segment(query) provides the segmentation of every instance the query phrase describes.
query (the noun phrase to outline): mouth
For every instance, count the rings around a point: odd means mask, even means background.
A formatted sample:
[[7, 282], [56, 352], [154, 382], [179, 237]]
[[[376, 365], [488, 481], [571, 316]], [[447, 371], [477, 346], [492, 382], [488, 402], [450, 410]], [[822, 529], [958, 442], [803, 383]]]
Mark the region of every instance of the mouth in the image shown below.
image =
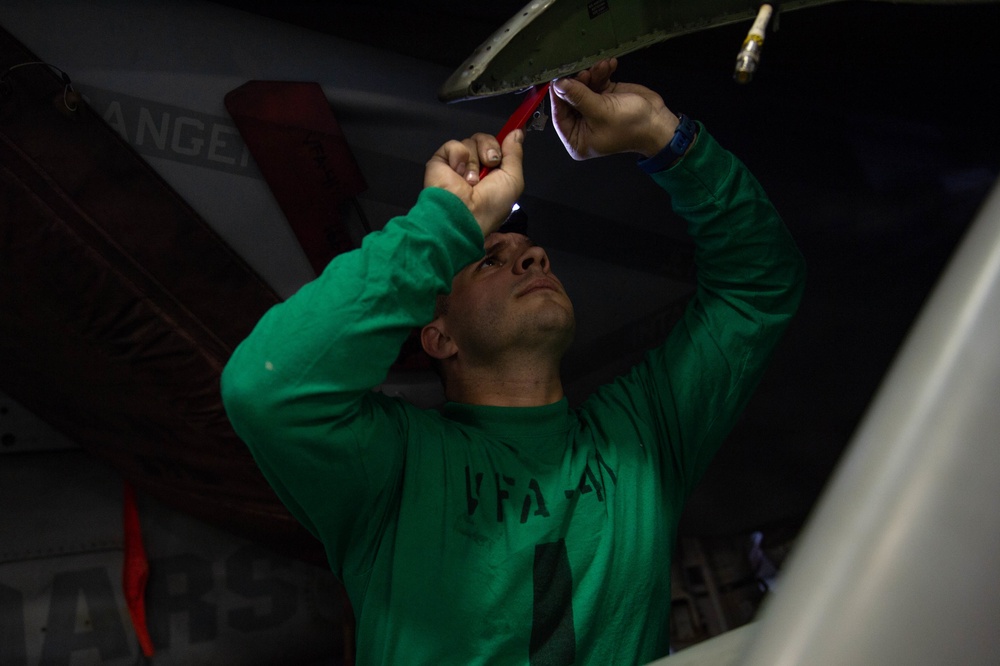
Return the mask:
[[543, 291], [551, 291], [561, 293], [561, 290], [556, 282], [549, 278], [536, 278], [531, 280], [518, 292], [517, 296], [522, 297], [534, 292]]

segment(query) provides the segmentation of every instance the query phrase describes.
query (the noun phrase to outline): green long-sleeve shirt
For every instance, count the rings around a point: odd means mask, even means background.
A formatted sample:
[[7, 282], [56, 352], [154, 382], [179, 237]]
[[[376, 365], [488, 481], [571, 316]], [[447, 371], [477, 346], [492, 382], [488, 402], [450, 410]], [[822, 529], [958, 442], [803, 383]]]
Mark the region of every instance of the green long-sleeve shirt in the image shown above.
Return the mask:
[[668, 653], [671, 555], [681, 504], [743, 409], [800, 297], [803, 272], [801, 258], [778, 216], [749, 171], [702, 129], [688, 155], [670, 169], [654, 175], [695, 238], [698, 281], [695, 297], [667, 340], [629, 373], [599, 390], [576, 409], [565, 400], [539, 408], [508, 408], [449, 403], [440, 410], [424, 410], [369, 390], [383, 380], [409, 330], [432, 320], [435, 296], [449, 290], [453, 274], [483, 255], [483, 234], [459, 199], [442, 190], [426, 189], [412, 210], [366, 238], [361, 249], [338, 257], [316, 280], [267, 313], [230, 361], [223, 375], [223, 395], [229, 416], [269, 481], [293, 514], [325, 544], [331, 567], [344, 583], [356, 614], [358, 664], [642, 664]]

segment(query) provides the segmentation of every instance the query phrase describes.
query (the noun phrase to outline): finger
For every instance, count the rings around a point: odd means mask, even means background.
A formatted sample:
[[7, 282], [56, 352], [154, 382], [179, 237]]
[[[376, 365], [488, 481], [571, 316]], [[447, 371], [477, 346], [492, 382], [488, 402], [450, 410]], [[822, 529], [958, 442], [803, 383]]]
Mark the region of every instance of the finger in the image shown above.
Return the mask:
[[480, 161], [478, 143], [476, 137], [470, 137], [461, 142], [467, 149], [466, 160], [462, 167], [458, 172], [468, 183], [473, 185], [479, 182]]
[[591, 68], [590, 73], [589, 87], [596, 92], [602, 92], [607, 88], [610, 83], [610, 79], [617, 67], [617, 60], [613, 58], [608, 60], [603, 60], [597, 63]]
[[488, 167], [494, 167], [501, 161], [501, 147], [496, 138], [492, 135], [484, 133], [477, 133], [472, 137], [476, 142], [478, 156], [481, 164]]
[[450, 140], [439, 148], [434, 157], [447, 163], [451, 169], [460, 174], [464, 175], [469, 157], [469, 147], [463, 142], [456, 140]]

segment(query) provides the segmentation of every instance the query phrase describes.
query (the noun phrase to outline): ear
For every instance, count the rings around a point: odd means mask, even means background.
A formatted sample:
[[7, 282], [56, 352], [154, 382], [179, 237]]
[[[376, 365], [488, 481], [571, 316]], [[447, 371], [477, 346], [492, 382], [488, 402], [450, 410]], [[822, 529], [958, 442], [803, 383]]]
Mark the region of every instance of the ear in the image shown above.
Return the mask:
[[439, 317], [425, 326], [421, 331], [421, 341], [424, 351], [433, 358], [439, 360], [443, 360], [452, 357], [457, 351], [457, 346], [451, 337], [447, 335], [444, 324], [443, 319]]

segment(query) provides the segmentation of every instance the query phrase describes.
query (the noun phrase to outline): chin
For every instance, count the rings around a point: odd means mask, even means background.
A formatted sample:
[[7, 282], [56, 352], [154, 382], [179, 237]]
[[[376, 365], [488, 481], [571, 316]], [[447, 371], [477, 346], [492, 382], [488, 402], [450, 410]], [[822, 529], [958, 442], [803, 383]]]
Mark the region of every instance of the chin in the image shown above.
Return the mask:
[[550, 342], [553, 349], [563, 353], [570, 347], [575, 336], [575, 318], [572, 312], [567, 313], [564, 311], [559, 315], [554, 314], [545, 320], [537, 322], [536, 334]]

